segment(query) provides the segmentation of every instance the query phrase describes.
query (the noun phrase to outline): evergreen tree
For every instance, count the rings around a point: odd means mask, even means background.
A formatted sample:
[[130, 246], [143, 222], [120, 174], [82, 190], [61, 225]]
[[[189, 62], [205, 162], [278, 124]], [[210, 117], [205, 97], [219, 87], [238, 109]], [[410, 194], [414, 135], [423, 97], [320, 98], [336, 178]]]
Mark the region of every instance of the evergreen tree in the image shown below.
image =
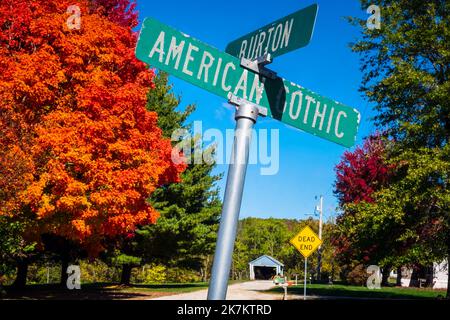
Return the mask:
[[[134, 238], [126, 242], [123, 252], [120, 256], [123, 264], [122, 283], [129, 284], [132, 267], [149, 262], [163, 263], [170, 266], [183, 267], [202, 271], [202, 279], [206, 280], [209, 263], [209, 258], [214, 249], [218, 227], [218, 222], [221, 210], [221, 203], [216, 185], [221, 176], [211, 174], [215, 164], [208, 161], [210, 163], [190, 164], [182, 175], [179, 183], [168, 184], [156, 190], [149, 200], [154, 208], [161, 214], [154, 226], [145, 226], [136, 231]], [[158, 113], [158, 125], [163, 131], [163, 136], [170, 137], [175, 130], [180, 129], [189, 131], [190, 125], [185, 123], [189, 115], [195, 110], [195, 106], [190, 105], [183, 111], [176, 110], [181, 100], [172, 93], [172, 86], [168, 84], [168, 77], [166, 73], [159, 72], [155, 79], [155, 88], [149, 92], [147, 109]], [[197, 139], [189, 139], [190, 135], [184, 142], [190, 145], [192, 153], [199, 151], [193, 147], [197, 144]], [[211, 147], [205, 150], [200, 150], [205, 154], [211, 154], [215, 151]]]

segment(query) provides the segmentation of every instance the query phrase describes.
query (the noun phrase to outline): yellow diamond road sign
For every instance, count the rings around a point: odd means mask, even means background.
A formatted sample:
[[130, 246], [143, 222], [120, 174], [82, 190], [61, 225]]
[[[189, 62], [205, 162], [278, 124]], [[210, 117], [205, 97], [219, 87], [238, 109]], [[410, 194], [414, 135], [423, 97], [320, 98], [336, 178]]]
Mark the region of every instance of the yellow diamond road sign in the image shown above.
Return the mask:
[[298, 233], [298, 234], [291, 239], [290, 242], [305, 258], [309, 257], [322, 243], [322, 241], [316, 233], [308, 226], [307, 226]]

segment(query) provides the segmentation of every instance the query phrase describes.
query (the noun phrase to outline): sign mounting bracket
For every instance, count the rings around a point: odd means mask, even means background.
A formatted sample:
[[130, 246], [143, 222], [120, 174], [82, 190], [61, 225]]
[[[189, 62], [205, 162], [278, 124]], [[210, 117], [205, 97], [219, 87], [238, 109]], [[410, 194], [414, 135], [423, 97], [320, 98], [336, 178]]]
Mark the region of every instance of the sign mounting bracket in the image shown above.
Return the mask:
[[278, 77], [276, 72], [273, 71], [266, 68], [265, 66], [273, 62], [273, 59], [271, 53], [267, 53], [253, 60], [247, 59], [242, 57], [240, 61], [240, 65], [244, 68], [258, 74], [267, 78], [274, 79]]
[[262, 116], [266, 117], [268, 115], [267, 108], [259, 106], [259, 105], [252, 103], [244, 99], [234, 95], [230, 92], [228, 95], [228, 102], [238, 108], [243, 105], [245, 104], [247, 105], [251, 105], [255, 106], [258, 110], [259, 114], [259, 116]]

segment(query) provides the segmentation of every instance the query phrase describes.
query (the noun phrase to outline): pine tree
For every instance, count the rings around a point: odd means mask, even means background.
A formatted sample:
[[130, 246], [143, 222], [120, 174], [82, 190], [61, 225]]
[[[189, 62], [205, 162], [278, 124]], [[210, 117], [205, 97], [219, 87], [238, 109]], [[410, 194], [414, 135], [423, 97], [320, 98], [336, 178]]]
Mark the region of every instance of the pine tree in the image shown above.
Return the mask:
[[[209, 256], [214, 250], [219, 218], [221, 210], [221, 203], [216, 185], [221, 176], [212, 174], [215, 163], [203, 163], [199, 164], [190, 164], [181, 176], [181, 183], [169, 184], [157, 189], [149, 200], [154, 208], [159, 211], [160, 215], [155, 226], [144, 226], [136, 231], [135, 236], [127, 242], [121, 256], [123, 260], [131, 263], [123, 263], [122, 276], [123, 284], [129, 284], [132, 267], [144, 263], [155, 262], [198, 270], [200, 269], [204, 279], [206, 278]], [[188, 105], [184, 111], [177, 111], [181, 99], [174, 95], [166, 73], [159, 72], [154, 80], [155, 88], [148, 95], [147, 109], [158, 113], [158, 125], [163, 131], [163, 136], [170, 137], [176, 129], [189, 130], [190, 125], [185, 123], [190, 114], [195, 110], [195, 105]], [[193, 149], [198, 139], [188, 139], [183, 142], [191, 145], [192, 154], [199, 151]], [[209, 148], [201, 152], [212, 154], [213, 150]], [[139, 260], [132, 260], [138, 256]]]

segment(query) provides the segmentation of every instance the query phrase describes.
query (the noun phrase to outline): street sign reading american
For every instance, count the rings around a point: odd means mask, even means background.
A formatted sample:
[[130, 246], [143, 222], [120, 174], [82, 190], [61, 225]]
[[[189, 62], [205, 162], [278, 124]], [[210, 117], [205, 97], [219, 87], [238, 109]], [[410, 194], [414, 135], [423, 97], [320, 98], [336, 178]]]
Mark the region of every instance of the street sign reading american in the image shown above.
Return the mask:
[[312, 36], [318, 9], [318, 4], [314, 4], [298, 11], [267, 25], [254, 32], [248, 34], [228, 44], [225, 51], [230, 54], [239, 58], [244, 58], [252, 60], [269, 53], [272, 57], [279, 56], [286, 53], [305, 46], [310, 42]]
[[228, 98], [230, 93], [267, 109], [267, 115], [287, 124], [336, 143], [349, 147], [354, 144], [360, 117], [358, 111], [328, 98], [319, 95], [294, 83], [281, 78], [272, 79], [266, 78], [241, 67], [239, 59], [202, 42], [159, 22], [152, 18], [146, 18], [143, 23], [136, 49], [136, 55], [138, 59], [224, 98]]

